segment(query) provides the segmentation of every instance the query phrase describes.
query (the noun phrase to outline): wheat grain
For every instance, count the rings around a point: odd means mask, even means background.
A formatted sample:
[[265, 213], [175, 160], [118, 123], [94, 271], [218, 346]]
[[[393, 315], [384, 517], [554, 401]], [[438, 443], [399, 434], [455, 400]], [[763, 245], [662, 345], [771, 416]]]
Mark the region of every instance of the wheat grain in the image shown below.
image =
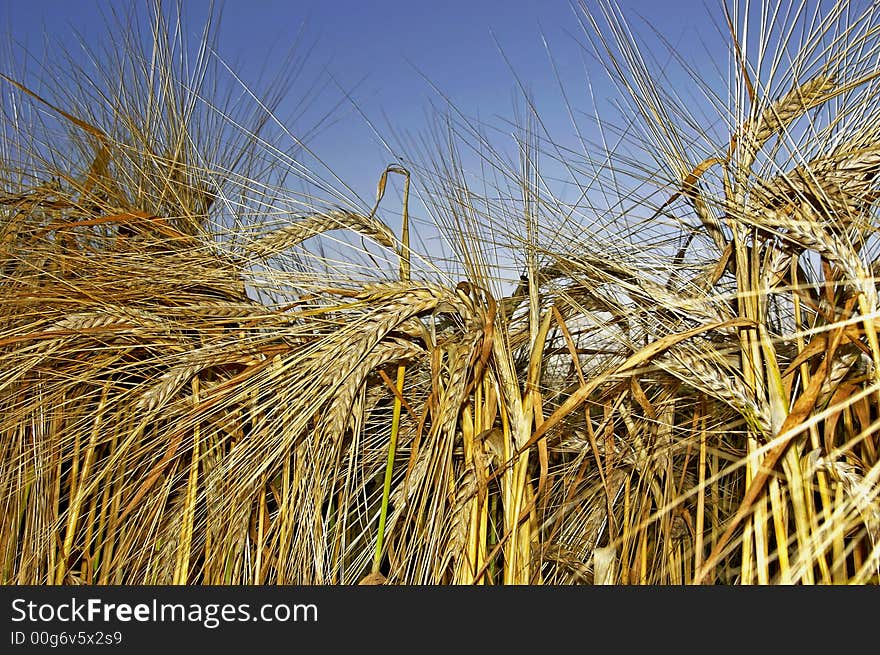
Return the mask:
[[146, 411], [150, 412], [163, 405], [176, 393], [195, 375], [205, 366], [193, 363], [175, 367], [162, 374], [156, 383], [144, 392], [137, 401], [136, 408], [140, 411]]
[[745, 418], [750, 427], [756, 429], [768, 440], [774, 438], [770, 410], [766, 399], [755, 397], [736, 376], [726, 375], [717, 366], [712, 366], [708, 363], [717, 359], [708, 355], [706, 351], [700, 352], [689, 346], [678, 346], [667, 351], [666, 355], [656, 360], [657, 365], [676, 377], [733, 408]]
[[267, 257], [287, 250], [313, 236], [335, 229], [348, 229], [374, 240], [389, 249], [394, 249], [396, 241], [392, 231], [385, 225], [376, 219], [340, 209], [336, 209], [325, 213], [309, 216], [260, 238], [246, 246], [249, 251], [261, 257]]
[[463, 404], [467, 385], [470, 366], [480, 340], [480, 334], [472, 334], [462, 338], [461, 342], [454, 345], [449, 355], [449, 377], [441, 393], [439, 412], [439, 431], [444, 434], [453, 434], [460, 410]]
[[826, 406], [841, 383], [848, 375], [856, 362], [861, 360], [861, 351], [852, 347], [849, 352], [842, 352], [842, 348], [837, 350], [829, 368], [827, 376], [820, 389], [816, 402], [816, 406], [821, 408]]
[[[469, 534], [472, 509], [476, 502], [477, 488], [477, 479], [473, 466], [468, 466], [456, 481], [451, 506], [449, 520], [449, 537], [441, 561], [442, 569], [444, 562], [451, 561], [453, 565], [458, 564], [467, 543]], [[471, 562], [463, 562], [471, 568], [479, 563]]]
[[131, 307], [121, 308], [116, 308], [90, 312], [82, 312], [71, 314], [57, 321], [45, 331], [50, 332], [59, 331], [72, 332], [94, 330], [107, 327], [124, 327], [130, 330], [140, 329], [145, 330], [157, 330], [164, 334], [172, 333], [171, 323], [150, 312]]
[[334, 439], [340, 438], [349, 423], [352, 404], [369, 374], [380, 367], [390, 363], [408, 361], [419, 358], [425, 354], [424, 349], [408, 341], [393, 340], [380, 342], [348, 375], [333, 396], [326, 413], [326, 432]]
[[880, 542], [880, 501], [877, 484], [879, 468], [876, 464], [869, 475], [862, 474], [856, 465], [839, 459], [831, 459], [821, 456], [819, 449], [810, 453], [809, 459], [815, 468], [824, 470], [830, 473], [833, 478], [838, 481], [852, 504], [858, 511], [862, 517], [872, 543], [876, 547]]
[[757, 153], [772, 136], [783, 133], [792, 123], [811, 109], [818, 106], [830, 98], [837, 86], [834, 77], [830, 75], [821, 74], [793, 88], [765, 108], [756, 118], [746, 121], [740, 130], [741, 137], [740, 146], [741, 150], [740, 165], [746, 169], [750, 168]]

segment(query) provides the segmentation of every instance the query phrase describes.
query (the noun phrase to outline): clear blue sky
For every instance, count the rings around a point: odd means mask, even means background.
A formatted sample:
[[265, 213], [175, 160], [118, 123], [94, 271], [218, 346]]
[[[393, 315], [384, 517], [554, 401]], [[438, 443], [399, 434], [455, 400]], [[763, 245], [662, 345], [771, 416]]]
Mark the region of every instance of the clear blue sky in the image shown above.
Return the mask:
[[[464, 113], [493, 123], [496, 117], [510, 117], [518, 95], [515, 73], [537, 98], [543, 117], [562, 139], [573, 130], [558, 96], [559, 90], [541, 37], [545, 37], [572, 101], [586, 101], [586, 80], [592, 69], [599, 70], [583, 49], [584, 39], [577, 18], [578, 8], [566, 0], [375, 1], [333, 0], [227, 0], [216, 5], [222, 9], [219, 37], [219, 54], [249, 82], [271, 69], [302, 30], [300, 53], [310, 52], [303, 79], [335, 79], [317, 103], [315, 116], [330, 108], [343, 91], [350, 92], [360, 111], [344, 106], [340, 119], [310, 142], [320, 157], [362, 196], [371, 199], [377, 176], [389, 159], [361, 115], [361, 111], [386, 136], [389, 122], [399, 133], [419, 134], [424, 130], [431, 103], [439, 100], [426, 77]], [[75, 53], [78, 48], [77, 31], [92, 45], [111, 40], [103, 15], [113, 3], [94, 0], [5, 0], [0, 6], [0, 28], [37, 59], [61, 46]], [[718, 3], [708, 0], [708, 7], [698, 0], [623, 0], [621, 6], [637, 30], [657, 29], [674, 45], [689, 49], [701, 38], [713, 39], [716, 28], [709, 23], [710, 9], [718, 18]], [[188, 29], [196, 40], [210, 3], [205, 0], [184, 1]], [[148, 0], [132, 3], [146, 17]], [[277, 114], [282, 118], [294, 109], [282, 106]]]
[[[620, 126], [637, 112], [624, 106], [620, 116], [606, 110], [621, 93], [610, 85], [581, 28], [582, 11], [575, 1], [547, 0], [217, 0], [221, 10], [218, 43], [219, 54], [249, 86], [260, 88], [260, 77], [270, 77], [288, 49], [300, 37], [300, 53], [309, 53], [302, 77], [305, 86], [315, 79], [326, 86], [311, 110], [297, 123], [286, 123], [298, 110], [302, 90], [296, 89], [275, 113], [298, 137], [334, 105], [336, 119], [306, 144], [360, 199], [361, 208], [372, 205], [378, 176], [394, 160], [367, 122], [396, 147], [398, 136], [417, 139], [429, 129], [432, 103], [444, 110], [445, 97], [463, 114], [510, 133], [515, 106], [522, 108], [521, 82], [535, 100], [543, 123], [558, 146], [580, 152], [579, 134], [591, 145], [600, 140], [591, 117], [594, 112]], [[653, 73], [667, 76], [659, 86], [682, 99], [673, 120], [686, 122], [687, 162], [693, 165], [714, 153], [729, 135], [728, 125], [743, 118], [725, 114], [726, 80], [732, 65], [721, 0], [616, 0], [649, 63]], [[120, 12], [135, 10], [146, 27], [152, 0], [125, 3], [108, 0], [0, 0], [0, 28], [13, 42], [13, 48], [0, 41], [0, 70], [19, 72], [21, 61], [5, 61], [26, 51], [31, 56], [24, 81], [44, 90], [51, 81], [39, 76], [39, 62], [66, 49], [76, 58], [81, 38], [89, 48], [109, 48], [125, 35], [108, 33], [104, 16], [113, 6]], [[757, 27], [763, 10], [778, 22], [769, 36], [769, 51], [776, 51], [776, 40], [790, 34], [793, 48], [811, 33], [816, 0], [728, 1], [741, 12], [750, 6], [750, 27]], [[662, 161], [661, 135], [626, 162], [629, 153], [611, 143], [619, 164], [634, 167], [629, 181], [638, 184], [643, 160], [655, 156], [666, 172], [653, 168], [645, 175], [654, 193], [667, 194], [679, 185], [682, 173]], [[210, 4], [209, 0], [184, 0], [186, 34], [196, 43]], [[607, 207], [624, 212], [645, 197], [626, 188], [623, 193], [609, 193]], [[582, 179], [550, 191], [564, 202], [576, 202]], [[746, 58], [754, 65], [760, 30], [751, 31]], [[692, 67], [711, 90], [701, 89], [681, 70]], [[610, 216], [599, 200], [582, 215]], [[781, 76], [769, 97], [789, 88], [793, 80]], [[765, 83], [773, 58], [767, 56], [756, 79]], [[573, 109], [575, 125], [561, 97], [557, 73]], [[878, 0], [857, 0], [850, 9], [855, 14]], [[827, 47], [831, 34], [815, 42], [817, 54]], [[599, 11], [599, 0], [583, 0], [588, 11]], [[787, 31], [790, 16], [799, 15], [800, 27]], [[553, 163], [541, 170], [562, 178], [568, 171], [553, 171]], [[782, 69], [793, 52], [780, 56]], [[167, 12], [177, 0], [163, 0]], [[712, 106], [711, 93], [723, 98]], [[349, 93], [353, 102], [338, 102]], [[707, 133], [712, 143], [700, 142]], [[822, 0], [826, 9], [835, 1]]]

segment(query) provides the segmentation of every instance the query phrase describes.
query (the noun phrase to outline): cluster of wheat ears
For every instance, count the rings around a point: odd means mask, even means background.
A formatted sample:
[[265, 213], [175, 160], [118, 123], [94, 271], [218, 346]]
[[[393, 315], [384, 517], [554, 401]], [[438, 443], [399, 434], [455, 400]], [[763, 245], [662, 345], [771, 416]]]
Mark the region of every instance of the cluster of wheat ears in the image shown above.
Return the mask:
[[[880, 25], [877, 4], [728, 8], [717, 24], [729, 58], [714, 63], [718, 79], [694, 74], [691, 90], [663, 78], [612, 4], [580, 8], [584, 44], [617, 85], [623, 123], [594, 119], [600, 142], [571, 147], [550, 139], [528, 98], [507, 158], [477, 123], [452, 110], [437, 122], [428, 156], [397, 159], [382, 173], [375, 206], [342, 203], [298, 163], [307, 149], [272, 113], [279, 99], [225, 88], [208, 29], [197, 53], [187, 57], [183, 31], [158, 7], [148, 31], [114, 41], [87, 63], [59, 57], [35, 78], [4, 71], [0, 183], [0, 580], [6, 584], [504, 584], [877, 583], [880, 564], [880, 358], [875, 229], [880, 191]], [[449, 251], [438, 255], [417, 228], [416, 197]], [[573, 201], [553, 193], [544, 165], [561, 172], [580, 191]], [[464, 171], [468, 146], [479, 156], [482, 178]]]

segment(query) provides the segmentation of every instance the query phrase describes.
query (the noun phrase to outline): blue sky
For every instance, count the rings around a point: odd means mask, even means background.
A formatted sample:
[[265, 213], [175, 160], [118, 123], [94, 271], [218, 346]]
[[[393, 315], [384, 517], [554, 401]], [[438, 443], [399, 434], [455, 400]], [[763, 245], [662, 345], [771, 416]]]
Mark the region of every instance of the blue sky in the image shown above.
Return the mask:
[[[301, 33], [299, 52], [308, 54], [304, 79], [333, 79], [315, 106], [315, 117], [330, 108], [347, 92], [358, 106], [344, 102], [335, 122], [309, 142], [334, 171], [361, 195], [371, 198], [377, 176], [390, 159], [364, 119], [371, 121], [384, 137], [392, 129], [401, 134], [417, 135], [425, 129], [431, 103], [439, 103], [438, 89], [464, 113], [492, 123], [511, 116], [518, 97], [517, 78], [537, 97], [543, 117], [562, 139], [573, 129], [559, 99], [544, 38], [573, 102], [586, 101], [586, 80], [597, 67], [583, 49], [584, 37], [578, 22], [579, 9], [567, 1], [507, 0], [457, 0], [445, 2], [337, 1], [228, 0], [220, 4], [219, 53], [249, 84], [271, 69]], [[0, 26], [17, 44], [13, 51], [25, 50], [38, 59], [62, 46], [76, 53], [79, 33], [89, 45], [110, 41], [104, 16], [113, 3], [94, 0], [11, 0], [0, 5]], [[677, 0], [657, 1], [625, 0], [620, 5], [638, 31], [656, 29], [677, 46], [692, 47], [700, 34], [711, 39], [716, 29], [709, 24], [710, 10], [699, 1]], [[206, 0], [190, 0], [184, 3], [189, 30], [196, 39], [210, 5]], [[145, 0], [130, 5], [146, 16], [148, 4]], [[601, 75], [590, 80], [602, 94]], [[283, 104], [278, 117], [288, 115]]]
[[[542, 121], [556, 144], [586, 158], [604, 155], [592, 113], [620, 126], [637, 113], [627, 106], [618, 115], [608, 109], [621, 92], [611, 86], [581, 27], [582, 9], [568, 0], [462, 0], [432, 1], [227, 0], [215, 3], [221, 12], [217, 52], [249, 87], [260, 89], [296, 41], [300, 55], [308, 54], [301, 80], [305, 86], [316, 80], [324, 90], [298, 122], [291, 119], [300, 109], [301, 90], [296, 88], [277, 110], [277, 118], [298, 137], [335, 106], [334, 120], [306, 143], [338, 179], [332, 184], [363, 209], [372, 206], [378, 177], [394, 157], [382, 144], [385, 137], [399, 153], [398, 138], [417, 140], [431, 128], [432, 106], [444, 110], [447, 98], [457, 111], [508, 134], [516, 131], [509, 121], [523, 105], [520, 84], [534, 97]], [[638, 210], [680, 188], [682, 160], [692, 166], [719, 152], [742, 116], [725, 115], [731, 59], [721, 0], [617, 0], [619, 7], [655, 75], [667, 76], [658, 86], [680, 99], [670, 119], [682, 123], [682, 156], [665, 156], [665, 132], [648, 133], [646, 148], [630, 152], [610, 142], [617, 166], [630, 167], [628, 182], [643, 188], [619, 185], [617, 169], [608, 187], [594, 186], [590, 166], [581, 166], [576, 175], [551, 163], [545, 168], [560, 186], [550, 191], [565, 203], [576, 203], [587, 184], [591, 195], [577, 209], [577, 220], [595, 221], [597, 235], [616, 215], [634, 219], [633, 230], [645, 231]], [[40, 62], [66, 50], [76, 57], [82, 41], [88, 48], [109, 48], [124, 35], [107, 32], [106, 12], [135, 10], [146, 27], [152, 0], [125, 3], [106, 0], [0, 0], [0, 30], [12, 40], [12, 48], [0, 40], [0, 71], [21, 72], [21, 52], [30, 57], [22, 81], [42, 91], [54, 81], [39, 76]], [[809, 33], [817, 3], [794, 0], [771, 2], [729, 0], [741, 12], [750, 6], [750, 27], [757, 27], [763, 10], [779, 19], [769, 36], [768, 52], [776, 52], [776, 39], [790, 33], [794, 50]], [[184, 0], [186, 34], [196, 43], [211, 4], [208, 0]], [[776, 60], [768, 55], [755, 79], [762, 94], [772, 98], [794, 81], [780, 74], [770, 89], [761, 88]], [[748, 41], [747, 58], [752, 66], [761, 47], [758, 29]], [[817, 60], [835, 34], [813, 41]], [[692, 67], [706, 86], [702, 89], [681, 70]], [[856, 0], [851, 8], [854, 14], [877, 0]], [[599, 11], [600, 0], [583, 0], [588, 11]], [[788, 17], [796, 13], [801, 23], [788, 33]], [[427, 221], [428, 210], [413, 201], [413, 209]], [[575, 122], [561, 98], [560, 84], [567, 95]], [[784, 51], [780, 59], [783, 71], [793, 53]], [[473, 175], [480, 179], [479, 161], [471, 161]], [[164, 0], [165, 10], [171, 10], [177, 0]], [[381, 216], [397, 232], [397, 226], [383, 212]], [[826, 11], [834, 0], [823, 0]]]

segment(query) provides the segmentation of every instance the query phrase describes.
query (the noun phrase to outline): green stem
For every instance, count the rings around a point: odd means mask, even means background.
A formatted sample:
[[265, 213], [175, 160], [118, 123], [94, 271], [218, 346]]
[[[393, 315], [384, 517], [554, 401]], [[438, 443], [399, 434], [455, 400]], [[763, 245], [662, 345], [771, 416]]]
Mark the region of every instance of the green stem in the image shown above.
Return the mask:
[[[378, 534], [372, 569], [372, 573], [378, 573], [382, 558], [382, 551], [384, 543], [384, 534], [390, 496], [391, 482], [402, 408], [402, 404], [399, 395], [395, 395], [389, 449], [384, 478], [383, 495], [378, 528]], [[398, 365], [396, 385], [398, 392], [402, 394], [405, 377], [405, 365]]]
[[[398, 366], [396, 384], [397, 393], [394, 400], [392, 422], [388, 453], [384, 478], [383, 493], [378, 529], [377, 540], [372, 569], [372, 574], [378, 574], [381, 563], [391, 486], [392, 476], [401, 416], [402, 405], [401, 401], [405, 378], [406, 366], [402, 364]], [[384, 194], [388, 172], [402, 174], [405, 178], [403, 197], [403, 203], [401, 233], [401, 247], [399, 255], [400, 265], [400, 279], [405, 282], [410, 280], [408, 205], [410, 179], [409, 172], [401, 167], [392, 165], [384, 171], [379, 183], [375, 212]]]

